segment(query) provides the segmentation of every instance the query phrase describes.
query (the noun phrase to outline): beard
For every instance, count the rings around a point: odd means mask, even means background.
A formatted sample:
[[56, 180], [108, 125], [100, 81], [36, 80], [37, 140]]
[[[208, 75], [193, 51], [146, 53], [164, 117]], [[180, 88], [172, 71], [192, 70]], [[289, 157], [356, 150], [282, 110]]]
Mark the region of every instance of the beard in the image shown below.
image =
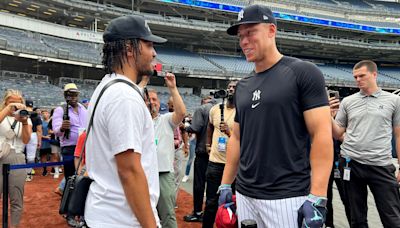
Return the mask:
[[154, 70], [151, 68], [150, 64], [137, 63], [136, 66], [136, 67], [138, 74], [137, 81], [139, 82], [141, 81], [143, 76], [152, 76], [154, 74]]

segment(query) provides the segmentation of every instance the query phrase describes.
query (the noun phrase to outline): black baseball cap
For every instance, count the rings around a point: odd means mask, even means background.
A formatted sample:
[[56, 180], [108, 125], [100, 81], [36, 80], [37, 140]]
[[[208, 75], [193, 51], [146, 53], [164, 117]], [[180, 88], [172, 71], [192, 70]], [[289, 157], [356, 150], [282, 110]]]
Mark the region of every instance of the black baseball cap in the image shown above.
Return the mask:
[[31, 100], [26, 100], [25, 103], [26, 107], [29, 107], [33, 108], [33, 101]]
[[229, 28], [227, 29], [227, 33], [230, 35], [237, 35], [238, 29], [239, 26], [243, 24], [250, 24], [267, 23], [271, 23], [276, 25], [277, 23], [272, 11], [267, 6], [259, 5], [253, 5], [246, 7], [239, 12], [238, 17], [238, 22], [233, 25]]
[[121, 40], [134, 39], [140, 39], [156, 43], [163, 43], [167, 41], [167, 40], [161, 37], [152, 34], [151, 30], [146, 21], [142, 16], [136, 15], [129, 15], [123, 16], [111, 20], [104, 32], [103, 37], [104, 42], [109, 42]]

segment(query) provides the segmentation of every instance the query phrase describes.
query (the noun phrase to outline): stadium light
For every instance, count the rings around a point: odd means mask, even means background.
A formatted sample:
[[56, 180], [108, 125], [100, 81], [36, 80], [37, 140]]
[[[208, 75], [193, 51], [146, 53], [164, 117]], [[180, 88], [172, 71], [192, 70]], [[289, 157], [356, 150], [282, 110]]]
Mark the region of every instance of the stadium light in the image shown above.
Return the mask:
[[53, 9], [49, 8], [48, 11], [54, 13], [58, 12], [57, 11]]
[[0, 10], [2, 12], [9, 13], [10, 11], [3, 9]]
[[83, 20], [79, 18], [74, 18], [73, 20], [80, 22]]
[[45, 11], [46, 12], [42, 12], [44, 13], [42, 14], [51, 15], [53, 14], [50, 12]]
[[13, 0], [13, 2], [20, 4], [23, 2], [17, 0]]
[[27, 15], [22, 13], [17, 13], [17, 15], [25, 17]]
[[19, 5], [14, 3], [8, 3], [9, 6], [18, 7], [19, 7]]
[[79, 15], [77, 15], [76, 18], [84, 19], [86, 17]]
[[36, 11], [36, 8], [27, 7], [26, 9], [32, 11]]
[[34, 8], [39, 8], [41, 7], [33, 4], [29, 5]]

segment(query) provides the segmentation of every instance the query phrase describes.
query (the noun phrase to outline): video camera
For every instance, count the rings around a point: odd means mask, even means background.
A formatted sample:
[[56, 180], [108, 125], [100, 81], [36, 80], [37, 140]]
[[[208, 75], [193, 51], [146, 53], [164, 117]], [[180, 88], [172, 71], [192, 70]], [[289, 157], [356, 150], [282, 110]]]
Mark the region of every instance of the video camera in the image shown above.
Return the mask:
[[218, 90], [216, 91], [212, 91], [211, 90], [210, 95], [214, 96], [215, 99], [219, 99], [220, 98], [224, 99], [228, 97], [228, 93], [229, 94], [227, 90]]
[[25, 117], [29, 117], [30, 114], [29, 111], [28, 111], [24, 109], [19, 109], [21, 110], [16, 110], [13, 114], [14, 116]]

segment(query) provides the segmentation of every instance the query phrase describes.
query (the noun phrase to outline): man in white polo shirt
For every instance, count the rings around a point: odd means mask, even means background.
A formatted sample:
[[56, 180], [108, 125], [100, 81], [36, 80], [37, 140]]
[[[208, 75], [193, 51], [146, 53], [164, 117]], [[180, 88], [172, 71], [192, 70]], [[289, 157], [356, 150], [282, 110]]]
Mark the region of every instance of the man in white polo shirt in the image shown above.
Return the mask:
[[175, 187], [174, 164], [175, 149], [174, 144], [174, 131], [184, 118], [185, 117], [186, 109], [183, 101], [176, 86], [175, 76], [171, 73], [167, 73], [165, 77], [165, 82], [170, 92], [171, 97], [173, 101], [174, 111], [160, 116], [159, 110], [160, 108], [160, 101], [155, 90], [148, 90], [150, 105], [151, 103], [151, 114], [153, 119], [155, 132], [155, 141], [157, 149], [158, 167], [160, 186], [160, 196], [157, 207], [158, 214], [160, 218], [162, 227], [176, 228], [177, 226], [176, 217], [174, 208], [175, 202]]
[[[341, 172], [343, 179], [344, 187], [349, 200], [351, 215], [351, 227], [363, 228], [368, 227], [367, 216], [367, 203], [368, 185], [373, 195], [383, 226], [392, 228], [396, 227], [400, 227], [400, 197], [398, 185], [400, 181], [400, 174], [396, 179], [395, 172], [396, 168], [392, 163], [392, 148], [391, 141], [393, 131], [397, 141], [396, 146], [398, 155], [400, 155], [400, 97], [396, 95], [383, 91], [377, 84], [377, 66], [373, 61], [365, 60], [357, 63], [353, 69], [353, 74], [360, 91], [357, 93], [343, 99], [335, 120], [332, 120], [333, 132], [333, 136], [338, 140], [344, 133], [344, 140], [341, 146]], [[337, 107], [338, 100], [331, 100], [331, 108]]]
[[[85, 208], [85, 219], [89, 227], [125, 228], [138, 227], [158, 227], [159, 223], [156, 207], [159, 195], [159, 186], [157, 156], [154, 140], [154, 128], [150, 113], [136, 84], [143, 75], [152, 75], [153, 71], [152, 61], [157, 56], [152, 43], [164, 43], [165, 39], [153, 35], [143, 17], [134, 15], [130, 15], [117, 18], [111, 21], [104, 32], [103, 63], [107, 74], [94, 92], [88, 110], [90, 117], [93, 113], [94, 105], [98, 102], [94, 117], [92, 132], [88, 132], [86, 148], [86, 164], [89, 177], [93, 179], [87, 198]], [[120, 82], [112, 85], [105, 91], [102, 97], [98, 100], [100, 92], [108, 82], [116, 79], [125, 80], [128, 84]]]

